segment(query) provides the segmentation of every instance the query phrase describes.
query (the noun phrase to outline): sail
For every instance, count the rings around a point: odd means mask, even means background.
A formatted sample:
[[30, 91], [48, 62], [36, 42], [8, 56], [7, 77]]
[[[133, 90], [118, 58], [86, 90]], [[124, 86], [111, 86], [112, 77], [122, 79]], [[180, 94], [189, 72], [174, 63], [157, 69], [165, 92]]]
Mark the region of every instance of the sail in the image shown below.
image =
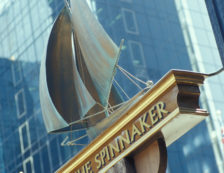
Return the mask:
[[71, 0], [71, 15], [73, 28], [79, 44], [85, 64], [87, 68], [94, 85], [99, 98], [102, 105], [106, 107], [111, 87], [116, 65], [118, 56], [119, 49], [106, 33], [89, 8], [85, 0]]
[[73, 44], [75, 44], [72, 40], [72, 31], [70, 18], [66, 9], [63, 9], [54, 24], [48, 41], [46, 57], [42, 61], [41, 65], [40, 80], [40, 98], [44, 122], [48, 132], [57, 131], [64, 128], [69, 127], [70, 123], [78, 121], [84, 117], [91, 108], [95, 105], [95, 101], [89, 93], [82, 81], [76, 66], [75, 53]]

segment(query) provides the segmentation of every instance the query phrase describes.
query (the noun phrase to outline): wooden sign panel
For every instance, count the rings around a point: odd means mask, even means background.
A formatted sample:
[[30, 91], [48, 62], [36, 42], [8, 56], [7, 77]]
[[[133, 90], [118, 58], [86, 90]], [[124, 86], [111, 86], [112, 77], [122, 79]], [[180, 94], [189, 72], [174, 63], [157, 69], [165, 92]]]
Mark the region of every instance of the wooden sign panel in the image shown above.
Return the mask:
[[167, 75], [158, 82], [151, 90], [147, 92], [127, 111], [111, 126], [109, 127], [78, 154], [57, 171], [58, 172], [88, 173], [105, 172], [120, 160], [125, 157], [133, 154], [137, 151], [158, 133], [162, 132], [167, 146], [169, 145], [205, 118], [209, 114], [204, 110], [200, 109], [198, 103], [200, 92], [198, 86], [203, 83], [204, 77], [202, 74], [183, 71], [170, 71]]

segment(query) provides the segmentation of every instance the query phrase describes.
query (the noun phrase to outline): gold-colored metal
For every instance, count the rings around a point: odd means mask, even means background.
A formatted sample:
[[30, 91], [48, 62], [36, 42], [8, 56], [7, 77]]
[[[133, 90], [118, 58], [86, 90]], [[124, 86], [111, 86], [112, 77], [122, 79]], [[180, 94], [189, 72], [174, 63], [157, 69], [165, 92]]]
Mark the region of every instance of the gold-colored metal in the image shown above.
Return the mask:
[[[198, 86], [202, 84], [205, 78], [203, 74], [184, 71], [177, 71], [173, 70], [175, 71], [171, 71], [156, 84], [151, 90], [147, 92], [133, 105], [111, 126], [109, 127], [103, 132], [93, 141], [77, 155], [69, 161], [60, 169], [56, 172], [69, 172], [80, 169], [84, 165], [88, 163], [88, 169], [90, 166], [89, 161], [97, 155], [107, 144], [116, 139], [121, 135], [128, 126], [132, 126], [137, 120], [140, 117], [145, 114], [148, 109], [162, 100], [167, 106], [166, 110], [170, 113], [163, 119], [156, 124], [152, 129], [148, 130], [145, 134], [141, 135], [138, 139], [125, 149], [118, 155], [114, 158], [107, 162], [99, 171], [104, 172], [107, 170], [122, 158], [130, 154], [158, 132], [162, 131], [167, 144], [169, 145], [205, 118], [208, 114], [207, 111], [203, 110], [199, 108], [197, 103], [199, 98], [198, 97], [200, 93], [198, 93]], [[186, 107], [179, 107], [183, 101], [185, 102], [188, 98], [190, 103], [192, 101], [195, 105], [187, 104], [186, 103]], [[92, 168], [95, 169], [95, 163], [91, 163]], [[185, 98], [179, 99], [184, 96]], [[187, 93], [186, 98], [185, 96], [186, 92]], [[193, 88], [196, 86], [197, 88]]]

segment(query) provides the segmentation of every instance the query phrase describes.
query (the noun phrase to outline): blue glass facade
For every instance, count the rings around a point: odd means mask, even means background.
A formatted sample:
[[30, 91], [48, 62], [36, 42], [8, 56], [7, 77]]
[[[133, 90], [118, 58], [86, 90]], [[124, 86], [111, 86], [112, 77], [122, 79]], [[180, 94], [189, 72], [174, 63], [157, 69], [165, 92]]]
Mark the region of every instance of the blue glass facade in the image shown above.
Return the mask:
[[[67, 134], [55, 135], [47, 135], [41, 114], [39, 99], [39, 73], [41, 57], [44, 55], [44, 51], [49, 32], [51, 28], [53, 20], [63, 6], [63, 1], [59, 3], [55, 1], [50, 2], [45, 0], [39, 1], [23, 1], [5, 1], [1, 2], [1, 7], [0, 24], [1, 22], [0, 35], [1, 42], [0, 49], [0, 54], [7, 58], [0, 58], [0, 72], [1, 76], [0, 91], [0, 117], [1, 121], [0, 126], [1, 147], [0, 158], [1, 161], [0, 172], [47, 172], [54, 172], [72, 156], [73, 156], [84, 146], [77, 146], [76, 148], [68, 147], [61, 147], [62, 142]], [[74, 137], [81, 135], [85, 132], [75, 133]], [[87, 137], [83, 142], [83, 144], [88, 143]]]
[[222, 61], [223, 65], [224, 65], [224, 30], [224, 2], [221, 0], [206, 0], [206, 3], [209, 14], [209, 18], [210, 17], [213, 29], [217, 43], [217, 44]]
[[[45, 130], [41, 114], [39, 99], [39, 71], [40, 61], [43, 56], [51, 27], [54, 20], [64, 5], [62, 0], [15, 0], [13, 1], [5, 0], [0, 3], [0, 24], [4, 23], [3, 27], [0, 27], [0, 57], [5, 57], [0, 59], [0, 77], [1, 81], [0, 86], [0, 133], [2, 149], [0, 153], [0, 172], [5, 172], [9, 173], [22, 171], [27, 172], [53, 172], [57, 169], [70, 158], [80, 151], [83, 146], [81, 145], [73, 147], [62, 147], [61, 144], [67, 134], [48, 135]], [[194, 40], [190, 45], [186, 38], [186, 31], [180, 17], [183, 13], [177, 6], [178, 0], [170, 0], [166, 1], [160, 0], [144, 0], [140, 1], [134, 0], [87, 0], [89, 5], [102, 25], [118, 46], [122, 38], [126, 40], [120, 58], [119, 65], [138, 77], [143, 80], [152, 80], [156, 82], [166, 73], [172, 68], [190, 70], [195, 69], [194, 59], [192, 59], [192, 52], [188, 51], [194, 49]], [[207, 122], [203, 122], [182, 137], [168, 148], [168, 172], [218, 172], [211, 142], [206, 123]], [[135, 86], [122, 75], [120, 71], [117, 71], [116, 79], [128, 94], [131, 98], [138, 90]], [[86, 133], [82, 131], [73, 135], [73, 139]], [[88, 139], [86, 138], [79, 142], [83, 144], [88, 144]], [[187, 10], [190, 14], [194, 14], [195, 10], [191, 10], [190, 6]], [[198, 15], [206, 18], [207, 14], [202, 13]], [[200, 29], [198, 33], [203, 33]], [[186, 22], [186, 25], [192, 25]]]

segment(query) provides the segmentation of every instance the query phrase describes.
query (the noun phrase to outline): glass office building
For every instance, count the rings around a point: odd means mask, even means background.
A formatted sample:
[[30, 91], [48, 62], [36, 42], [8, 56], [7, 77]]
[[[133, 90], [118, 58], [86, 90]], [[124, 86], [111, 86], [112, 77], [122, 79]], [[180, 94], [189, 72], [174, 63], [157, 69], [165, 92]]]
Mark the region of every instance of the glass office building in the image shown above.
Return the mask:
[[[64, 5], [63, 0], [1, 0], [0, 5], [0, 78], [0, 160], [0, 171], [9, 173], [18, 172], [34, 172], [38, 173], [53, 172], [78, 152], [90, 141], [86, 137], [76, 146], [60, 146], [68, 134], [47, 134], [42, 120], [39, 98], [39, 71], [41, 59], [44, 55], [48, 38], [53, 22]], [[155, 83], [172, 68], [198, 71], [209, 73], [221, 67], [217, 48], [206, 8], [204, 2], [199, 0], [170, 0], [166, 1], [160, 0], [86, 0], [95, 15], [116, 44], [119, 45], [121, 38], [126, 39], [121, 54], [119, 65], [144, 81], [151, 80]], [[168, 165], [167, 172], [219, 172], [223, 163], [223, 155], [221, 143], [219, 142], [221, 133], [216, 128], [218, 123], [222, 122], [223, 102], [224, 91], [222, 87], [223, 74], [207, 80], [202, 92], [201, 105], [209, 110], [212, 116], [191, 130], [168, 148]], [[117, 70], [116, 79], [131, 98], [138, 90]], [[72, 139], [85, 134], [85, 130], [73, 134]], [[215, 114], [219, 114], [219, 118], [217, 119]]]
[[209, 15], [215, 36], [216, 40], [220, 55], [222, 59], [222, 63], [224, 64], [224, 29], [224, 1], [220, 0], [214, 0], [216, 1], [211, 0], [207, 0], [205, 1], [206, 3]]

